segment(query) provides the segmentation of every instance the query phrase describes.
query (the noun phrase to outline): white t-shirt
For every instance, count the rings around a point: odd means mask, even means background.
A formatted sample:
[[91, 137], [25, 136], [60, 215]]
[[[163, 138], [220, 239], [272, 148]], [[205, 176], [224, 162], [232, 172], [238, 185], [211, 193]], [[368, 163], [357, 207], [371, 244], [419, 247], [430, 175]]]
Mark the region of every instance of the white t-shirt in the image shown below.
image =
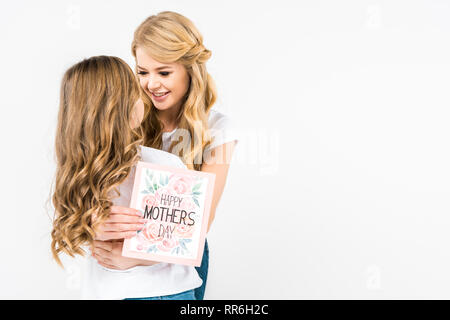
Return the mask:
[[[203, 158], [207, 158], [207, 156], [210, 152], [214, 148], [223, 144], [233, 141], [237, 144], [238, 140], [238, 136], [235, 125], [228, 116], [215, 110], [210, 110], [209, 114], [208, 123], [209, 130], [212, 138], [211, 144], [204, 150], [203, 154]], [[177, 140], [179, 139], [178, 135], [183, 135], [177, 128], [170, 132], [163, 132], [162, 139], [163, 144], [161, 149], [167, 152], [169, 148], [172, 141], [171, 139]]]
[[[193, 289], [202, 285], [202, 281], [194, 267], [167, 263], [160, 263], [150, 266], [138, 266], [125, 270], [116, 270], [103, 267], [90, 255], [90, 249], [86, 261], [86, 267], [82, 293], [83, 299], [117, 299], [160, 296], [174, 294]], [[226, 142], [237, 141], [237, 136], [229, 118], [218, 112], [211, 110], [208, 122], [211, 134], [215, 139], [207, 151]], [[187, 168], [178, 156], [159, 150], [141, 146], [140, 151], [142, 161], [176, 167]], [[129, 207], [130, 203], [135, 171], [134, 166], [128, 177], [118, 188], [121, 196], [113, 200], [114, 205]], [[163, 133], [163, 150], [167, 150], [170, 143], [170, 138], [175, 131]]]

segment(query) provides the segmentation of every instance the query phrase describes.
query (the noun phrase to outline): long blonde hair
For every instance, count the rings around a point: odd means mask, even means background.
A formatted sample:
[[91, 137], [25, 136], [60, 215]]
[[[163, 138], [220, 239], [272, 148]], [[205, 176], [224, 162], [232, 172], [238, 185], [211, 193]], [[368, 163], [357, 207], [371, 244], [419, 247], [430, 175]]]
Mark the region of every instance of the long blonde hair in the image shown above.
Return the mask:
[[[208, 129], [208, 120], [209, 112], [217, 98], [216, 88], [213, 79], [207, 71], [205, 64], [212, 54], [203, 44], [203, 37], [191, 21], [182, 15], [171, 11], [165, 11], [149, 17], [139, 25], [134, 34], [132, 45], [132, 54], [136, 59], [136, 48], [141, 47], [154, 59], [163, 63], [170, 63], [177, 62], [182, 64], [186, 69], [190, 77], [190, 83], [189, 88], [177, 119], [178, 128], [187, 130], [191, 138], [183, 142], [184, 146], [181, 150], [191, 150], [180, 155], [187, 167], [196, 170], [200, 170], [202, 161], [203, 150], [211, 143], [211, 137]], [[162, 148], [162, 124], [157, 114], [157, 110], [146, 93], [142, 95], [146, 111], [142, 125], [144, 132], [144, 145], [158, 149]], [[168, 149], [171, 153], [173, 148], [179, 142], [174, 140]]]
[[[132, 129], [133, 109], [140, 96], [141, 91], [137, 78], [129, 66], [122, 60], [116, 57], [98, 56], [81, 61], [67, 70], [63, 77], [60, 92], [60, 102], [55, 147], [57, 165], [54, 192], [51, 198], [55, 209], [53, 222], [51, 250], [55, 260], [62, 266], [59, 254], [63, 252], [73, 257], [77, 254], [84, 255], [83, 245], [92, 244], [96, 228], [107, 218], [114, 194], [120, 195], [117, 188], [128, 176], [132, 167], [139, 160], [138, 145], [142, 143], [142, 128]], [[95, 223], [92, 216], [96, 216]]]

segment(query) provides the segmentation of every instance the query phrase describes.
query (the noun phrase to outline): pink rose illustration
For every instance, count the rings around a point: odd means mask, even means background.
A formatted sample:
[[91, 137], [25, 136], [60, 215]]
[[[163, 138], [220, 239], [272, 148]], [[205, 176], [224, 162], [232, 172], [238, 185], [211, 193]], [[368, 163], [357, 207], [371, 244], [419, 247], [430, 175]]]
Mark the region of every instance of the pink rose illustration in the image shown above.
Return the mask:
[[147, 243], [153, 243], [161, 241], [164, 238], [160, 235], [159, 234], [160, 224], [156, 222], [151, 222], [151, 221], [146, 224], [144, 228], [139, 234], [139, 236], [143, 237]]
[[158, 245], [158, 249], [162, 251], [167, 252], [171, 251], [171, 250], [179, 245], [179, 242], [177, 238], [172, 236], [170, 239], [165, 238], [161, 241], [160, 241]]
[[142, 232], [140, 232], [135, 238], [137, 242], [136, 245], [136, 249], [139, 251], [146, 251], [149, 246], [148, 239], [144, 236]]
[[166, 197], [172, 195], [176, 195], [176, 192], [169, 186], [159, 188], [155, 193], [155, 196], [157, 200], [160, 204], [161, 202], [161, 196], [163, 195]]
[[196, 208], [196, 206], [192, 199], [189, 197], [184, 197], [181, 202], [180, 209], [183, 210], [187, 211], [188, 213], [195, 210]]
[[187, 238], [191, 238], [195, 230], [195, 224], [191, 226], [190, 226], [182, 223], [178, 225], [174, 232], [174, 233], [177, 237], [182, 239]]
[[172, 175], [170, 178], [169, 185], [173, 190], [179, 194], [181, 194], [190, 193], [192, 189], [192, 186], [195, 181], [193, 177], [187, 175], [183, 175], [177, 174], [179, 175]]
[[158, 198], [154, 195], [147, 195], [143, 198], [142, 203], [142, 209], [145, 209], [146, 204], [147, 205], [149, 210], [150, 210], [152, 206], [158, 206], [159, 204]]

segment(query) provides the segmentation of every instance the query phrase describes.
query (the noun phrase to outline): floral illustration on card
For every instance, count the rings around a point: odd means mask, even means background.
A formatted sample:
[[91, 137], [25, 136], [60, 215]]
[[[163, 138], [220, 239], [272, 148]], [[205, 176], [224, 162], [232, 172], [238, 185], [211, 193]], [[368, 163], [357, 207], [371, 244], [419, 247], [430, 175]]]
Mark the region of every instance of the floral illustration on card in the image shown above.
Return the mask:
[[144, 217], [147, 221], [144, 227], [132, 240], [132, 248], [139, 252], [167, 254], [179, 256], [184, 256], [192, 254], [194, 250], [192, 239], [196, 233], [200, 233], [201, 221], [201, 213], [203, 200], [207, 182], [204, 178], [187, 174], [167, 172], [148, 168], [143, 168], [138, 205], [140, 210], [144, 213]]

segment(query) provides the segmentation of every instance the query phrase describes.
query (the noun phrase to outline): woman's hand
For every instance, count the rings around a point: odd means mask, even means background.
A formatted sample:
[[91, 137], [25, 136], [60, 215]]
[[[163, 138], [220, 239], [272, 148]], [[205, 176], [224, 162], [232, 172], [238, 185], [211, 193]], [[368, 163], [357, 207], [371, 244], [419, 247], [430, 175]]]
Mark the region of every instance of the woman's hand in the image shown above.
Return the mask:
[[136, 209], [118, 206], [112, 206], [111, 209], [110, 215], [106, 221], [97, 228], [95, 236], [95, 240], [99, 240], [103, 241], [115, 239], [123, 239], [130, 238], [135, 236], [137, 231], [143, 229], [146, 220], [142, 218], [141, 213]]
[[108, 268], [122, 270], [131, 268], [137, 266], [147, 266], [154, 265], [160, 262], [157, 262], [126, 257], [122, 256], [123, 240], [102, 241], [94, 240], [92, 250], [92, 255], [98, 262], [101, 265]]

